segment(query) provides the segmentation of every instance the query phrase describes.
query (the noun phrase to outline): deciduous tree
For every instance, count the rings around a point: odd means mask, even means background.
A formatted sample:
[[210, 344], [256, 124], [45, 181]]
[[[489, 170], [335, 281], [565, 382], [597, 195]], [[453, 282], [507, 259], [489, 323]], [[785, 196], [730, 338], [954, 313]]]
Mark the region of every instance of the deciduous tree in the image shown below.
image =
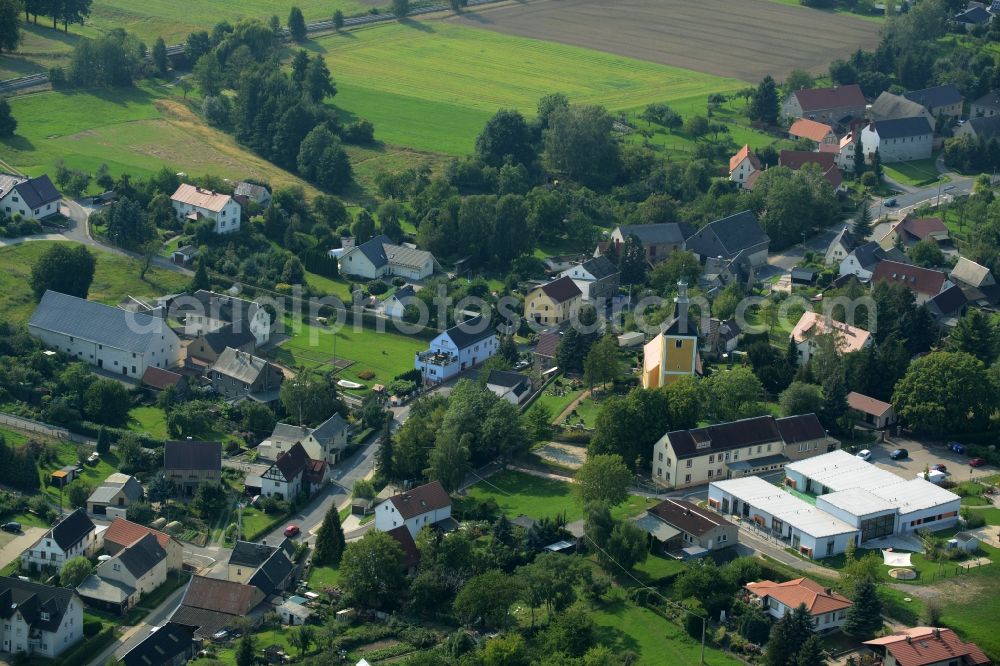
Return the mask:
[[31, 274], [31, 286], [36, 299], [40, 299], [47, 289], [82, 298], [86, 298], [96, 269], [96, 259], [85, 246], [81, 245], [57, 243], [46, 249], [32, 267]]
[[386, 609], [396, 606], [406, 588], [406, 582], [403, 571], [404, 561], [403, 551], [397, 542], [386, 533], [372, 530], [366, 533], [363, 538], [346, 546], [340, 566], [340, 581], [348, 600], [367, 608]]
[[81, 584], [93, 571], [93, 566], [87, 558], [82, 556], [76, 556], [65, 562], [60, 572], [59, 580], [61, 585], [65, 587], [75, 588]]
[[893, 403], [902, 420], [917, 432], [940, 438], [953, 434], [984, 429], [996, 404], [996, 398], [981, 360], [964, 352], [933, 352], [912, 362], [906, 373], [896, 386], [893, 396]]
[[588, 457], [587, 461], [576, 472], [574, 488], [583, 503], [595, 501], [602, 502], [614, 506], [625, 501], [628, 496], [628, 488], [633, 476], [620, 456], [616, 454], [596, 454]]

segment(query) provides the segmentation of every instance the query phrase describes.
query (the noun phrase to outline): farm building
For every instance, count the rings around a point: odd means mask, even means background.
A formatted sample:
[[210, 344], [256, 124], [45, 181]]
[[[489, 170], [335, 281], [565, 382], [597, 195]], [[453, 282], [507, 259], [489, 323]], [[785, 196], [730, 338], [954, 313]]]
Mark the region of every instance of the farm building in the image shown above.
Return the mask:
[[933, 126], [925, 117], [909, 117], [890, 120], [874, 121], [862, 130], [861, 139], [867, 162], [871, 162], [877, 150], [881, 162], [887, 164], [897, 162], [931, 158], [933, 143]]
[[791, 93], [782, 105], [782, 113], [787, 118], [804, 118], [828, 124], [843, 124], [846, 119], [863, 117], [866, 109], [866, 101], [860, 86], [853, 84], [828, 88], [801, 89]]
[[720, 258], [734, 261], [738, 256], [751, 267], [758, 267], [766, 264], [770, 239], [760, 226], [756, 217], [749, 209], [712, 222], [701, 228], [686, 241], [685, 248], [698, 256], [702, 263], [711, 258]]
[[396, 276], [409, 280], [421, 280], [430, 276], [440, 265], [431, 253], [408, 245], [394, 245], [386, 235], [379, 235], [365, 242], [345, 250], [338, 259], [341, 274], [361, 277], [369, 280], [383, 277]]

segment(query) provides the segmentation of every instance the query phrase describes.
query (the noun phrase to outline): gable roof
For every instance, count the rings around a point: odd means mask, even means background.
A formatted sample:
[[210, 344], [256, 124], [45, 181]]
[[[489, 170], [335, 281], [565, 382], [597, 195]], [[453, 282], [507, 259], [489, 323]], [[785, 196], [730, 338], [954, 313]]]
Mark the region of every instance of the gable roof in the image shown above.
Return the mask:
[[151, 570], [160, 562], [166, 559], [166, 552], [159, 544], [156, 537], [152, 534], [147, 534], [118, 553], [113, 559], [101, 564], [97, 570], [116, 559], [137, 579], [144, 575]]
[[237, 349], [246, 345], [256, 343], [256, 336], [246, 327], [240, 326], [240, 331], [236, 333], [234, 324], [229, 323], [224, 326], [214, 331], [204, 333], [200, 336], [204, 341], [216, 354], [220, 354], [228, 347]]
[[226, 294], [221, 294], [207, 290], [198, 290], [192, 294], [183, 294], [171, 300], [177, 304], [177, 311], [181, 313], [193, 309], [198, 303], [199, 309], [198, 313], [218, 320], [234, 324], [247, 320], [253, 319], [257, 314], [260, 306], [257, 302]]
[[776, 419], [776, 424], [783, 441], [787, 444], [794, 444], [805, 441], [810, 441], [826, 438], [828, 435], [815, 413], [809, 413], [785, 417]]
[[994, 283], [995, 281], [989, 269], [964, 257], [960, 257], [950, 274], [951, 280], [958, 280], [966, 284], [977, 287]]
[[266, 595], [274, 594], [282, 590], [285, 583], [295, 567], [282, 549], [278, 548], [263, 562], [248, 582], [259, 589]]
[[264, 599], [264, 594], [257, 588], [253, 586], [221, 579], [216, 579], [195, 575], [191, 579], [187, 590], [182, 601], [181, 605], [231, 615], [244, 616]]
[[878, 264], [873, 272], [872, 280], [873, 284], [882, 281], [905, 285], [912, 291], [931, 296], [935, 296], [942, 291], [944, 283], [947, 279], [947, 275], [943, 272], [916, 266], [909, 265], [887, 260]]
[[434, 257], [430, 252], [411, 247], [404, 245], [398, 245], [387, 242], [383, 245], [383, 250], [388, 262], [391, 264], [416, 269], [421, 269], [429, 262], [434, 263]]
[[874, 121], [873, 125], [877, 133], [880, 140], [929, 135], [933, 134], [933, 129], [927, 119], [923, 117], [907, 117], [901, 118]]
[[853, 84], [828, 88], [801, 89], [792, 93], [796, 98], [803, 113], [821, 110], [844, 107], [865, 107], [866, 101], [859, 85]]
[[171, 663], [173, 659], [189, 654], [193, 647], [194, 627], [174, 622], [168, 622], [161, 627], [153, 629], [142, 641], [135, 645], [118, 660], [125, 666], [156, 666], [160, 664]]
[[246, 352], [242, 352], [230, 347], [226, 347], [216, 360], [211, 367], [212, 371], [234, 379], [247, 384], [253, 384], [271, 364], [265, 359]]
[[139, 312], [131, 312], [57, 292], [47, 290], [28, 322], [29, 326], [78, 338], [128, 352], [144, 353], [151, 344], [163, 335], [175, 336], [163, 319]]
[[404, 524], [386, 532], [391, 537], [400, 545], [404, 555], [404, 566], [410, 568], [419, 563], [420, 556], [419, 551], [409, 530]]
[[789, 134], [796, 137], [807, 138], [820, 144], [833, 130], [829, 125], [805, 118], [799, 118], [793, 122], [789, 129]]
[[616, 266], [605, 256], [601, 255], [590, 259], [581, 264], [581, 268], [589, 273], [596, 280], [600, 280], [604, 278], [615, 274], [619, 272]]
[[567, 276], [564, 276], [541, 286], [538, 288], [556, 304], [565, 302], [582, 295], [582, 292], [573, 280]]
[[234, 196], [245, 196], [256, 201], [266, 199], [270, 194], [267, 188], [258, 184], [241, 181], [237, 185], [234, 191]]
[[561, 336], [557, 333], [552, 333], [549, 332], [540, 334], [533, 353], [540, 356], [554, 358], [556, 354], [558, 346], [561, 340]]
[[362, 253], [372, 264], [377, 269], [384, 266], [389, 262], [384, 245], [391, 244], [391, 240], [386, 235], [379, 235], [359, 245], [354, 248]]
[[871, 338], [870, 332], [824, 316], [820, 313], [812, 311], [804, 311], [790, 335], [791, 338], [797, 345], [817, 335], [821, 335], [833, 331], [837, 332], [838, 350], [842, 353], [850, 353], [863, 349]]
[[185, 183], [182, 183], [171, 197], [171, 200], [186, 204], [214, 212], [219, 212], [232, 200], [231, 196]]
[[983, 138], [988, 139], [1000, 133], [1000, 115], [994, 115], [992, 116], [974, 117], [966, 121], [966, 125], [971, 126], [976, 137], [982, 136]]
[[[57, 631], [62, 624], [63, 616], [72, 600], [76, 595], [72, 589], [44, 585], [12, 577], [0, 576], [0, 617], [7, 619], [19, 611], [31, 628], [52, 632]], [[41, 620], [40, 612], [48, 612], [48, 620]]]
[[949, 106], [962, 103], [963, 99], [962, 95], [954, 85], [947, 84], [904, 93], [904, 97], [909, 100], [917, 103], [929, 109], [933, 109], [943, 106]]
[[695, 231], [690, 225], [685, 223], [655, 223], [653, 224], [627, 225], [620, 225], [617, 229], [624, 240], [633, 235], [637, 237], [643, 245], [668, 243], [681, 244]]
[[517, 387], [529, 381], [529, 378], [525, 375], [517, 372], [494, 369], [490, 371], [486, 381], [487, 385], [494, 385], [512, 389]]
[[750, 148], [748, 144], [744, 144], [744, 146], [734, 155], [730, 158], [729, 167], [730, 174], [735, 170], [743, 160], [749, 158], [751, 166], [756, 170], [760, 170], [762, 166], [756, 155]]
[[22, 200], [28, 208], [35, 209], [43, 205], [59, 201], [61, 196], [47, 175], [31, 178], [3, 174], [0, 180], [0, 197], [4, 196], [12, 190], [16, 190]]
[[480, 315], [459, 323], [448, 329], [445, 333], [460, 350], [464, 349], [481, 341], [496, 335], [495, 329]]
[[896, 633], [864, 642], [864, 645], [881, 646], [893, 656], [899, 666], [923, 666], [956, 660], [963, 666], [978, 666], [991, 663], [990, 659], [975, 643], [963, 643], [951, 629], [927, 627], [922, 626], [906, 629]]
[[236, 542], [230, 555], [228, 562], [229, 565], [245, 566], [256, 569], [262, 565], [275, 551], [280, 550], [275, 546], [271, 546], [261, 543], [245, 541], [240, 540]]
[[851, 601], [842, 595], [808, 578], [798, 578], [782, 583], [778, 583], [767, 580], [745, 584], [746, 589], [760, 598], [771, 597], [779, 601], [786, 606], [793, 609], [804, 603], [809, 611], [810, 615], [818, 615], [848, 608], [853, 605]]
[[852, 252], [858, 264], [866, 270], [873, 270], [876, 265], [881, 262], [886, 260], [887, 254], [875, 241], [870, 241], [855, 248]]
[[104, 543], [113, 543], [123, 546], [128, 546], [138, 541], [148, 534], [153, 534], [161, 548], [166, 548], [172, 537], [164, 533], [117, 516], [104, 533]]
[[726, 255], [734, 255], [742, 251], [763, 243], [769, 243], [770, 239], [762, 230], [755, 215], [748, 209], [739, 213], [713, 221], [701, 229], [688, 239], [686, 248], [702, 256], [713, 257], [718, 255], [720, 247]]
[[279, 471], [286, 482], [290, 482], [302, 473], [305, 468], [309, 458], [301, 444], [297, 442], [287, 451], [280, 453], [277, 457], [272, 467]]
[[701, 536], [720, 526], [734, 526], [719, 514], [705, 510], [690, 502], [668, 498], [647, 511], [669, 525], [696, 536]]
[[222, 452], [221, 441], [169, 440], [164, 444], [164, 469], [171, 470], [205, 470], [212, 471], [221, 470]]
[[858, 240], [845, 224], [843, 229], [837, 234], [831, 242], [830, 246], [828, 246], [828, 250], [835, 245], [838, 245], [844, 248], [847, 253], [852, 252], [858, 245]]
[[314, 429], [311, 434], [314, 439], [324, 444], [330, 441], [341, 432], [349, 427], [348, 423], [338, 412], [334, 412], [334, 414]]
[[844, 178], [835, 163], [835, 154], [831, 152], [824, 152], [802, 151], [782, 150], [779, 155], [779, 165], [797, 171], [807, 164], [813, 163], [818, 165], [825, 178], [834, 190], [840, 187]]
[[905, 97], [885, 91], [878, 96], [871, 106], [870, 111], [871, 118], [880, 121], [905, 118], [924, 117], [929, 113], [921, 104], [910, 100]]
[[976, 25], [988, 22], [991, 18], [991, 15], [982, 5], [974, 4], [964, 11], [956, 15], [953, 19], [957, 22]]
[[746, 446], [782, 441], [774, 417], [769, 415], [744, 419], [736, 421], [687, 430], [677, 430], [664, 435], [678, 459], [683, 459]]
[[950, 315], [958, 313], [968, 302], [964, 293], [959, 286], [953, 285], [930, 299], [927, 304], [932, 313], [940, 317], [947, 317]]
[[88, 534], [96, 529], [95, 525], [82, 508], [77, 508], [50, 529], [51, 537], [64, 552], [79, 542]]
[[148, 366], [142, 377], [142, 383], [154, 388], [162, 390], [179, 384], [185, 379], [181, 374], [153, 366]]
[[131, 476], [120, 473], [113, 473], [101, 485], [94, 489], [88, 498], [87, 502], [106, 503], [112, 501], [119, 491], [131, 501], [139, 500], [143, 495], [143, 489], [138, 480]]
[[404, 521], [427, 512], [443, 508], [451, 505], [451, 499], [439, 481], [434, 481], [417, 487], [389, 498], [389, 499]]
[[949, 231], [941, 219], [936, 217], [916, 218], [907, 215], [898, 225], [909, 234], [921, 240], [927, 238], [932, 234], [943, 234], [948, 235]]
[[975, 106], [980, 106], [989, 108], [1000, 109], [1000, 90], [991, 90], [975, 100], [972, 104]]
[[850, 408], [876, 417], [881, 417], [892, 408], [892, 405], [872, 397], [853, 391], [847, 395], [847, 401]]

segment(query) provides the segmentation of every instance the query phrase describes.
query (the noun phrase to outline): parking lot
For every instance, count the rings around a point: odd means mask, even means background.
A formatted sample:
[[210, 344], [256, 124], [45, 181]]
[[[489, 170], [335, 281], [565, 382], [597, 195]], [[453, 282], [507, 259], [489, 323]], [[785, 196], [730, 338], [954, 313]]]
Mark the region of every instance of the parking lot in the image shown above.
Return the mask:
[[[968, 464], [969, 456], [955, 453], [946, 449], [943, 445], [930, 447], [917, 441], [904, 438], [895, 438], [884, 443], [871, 445], [869, 449], [873, 454], [870, 462], [907, 479], [914, 478], [928, 467], [938, 463], [946, 465], [949, 480], [957, 482], [998, 473], [1000, 469], [989, 465], [972, 469]], [[904, 448], [910, 453], [906, 459], [894, 460], [889, 459], [890, 452], [898, 448]]]

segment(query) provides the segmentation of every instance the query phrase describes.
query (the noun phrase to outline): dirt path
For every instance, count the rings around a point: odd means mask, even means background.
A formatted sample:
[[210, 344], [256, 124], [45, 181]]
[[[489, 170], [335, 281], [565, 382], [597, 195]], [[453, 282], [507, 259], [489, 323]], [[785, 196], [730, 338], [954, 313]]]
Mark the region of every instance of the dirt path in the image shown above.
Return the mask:
[[584, 390], [584, 391], [552, 421], [552, 425], [556, 425], [562, 422], [567, 416], [573, 412], [580, 403], [591, 395], [591, 389]]

